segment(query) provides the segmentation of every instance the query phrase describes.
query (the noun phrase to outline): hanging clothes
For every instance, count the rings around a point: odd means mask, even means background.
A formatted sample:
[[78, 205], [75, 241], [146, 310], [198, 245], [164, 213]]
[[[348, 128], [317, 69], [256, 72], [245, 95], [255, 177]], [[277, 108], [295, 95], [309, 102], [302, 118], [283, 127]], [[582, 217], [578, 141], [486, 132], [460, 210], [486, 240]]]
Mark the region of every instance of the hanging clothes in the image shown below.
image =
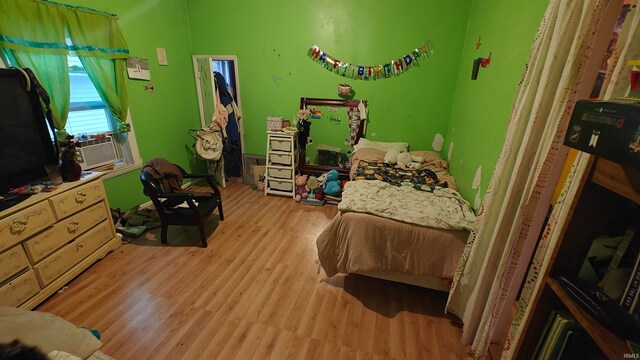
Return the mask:
[[225, 168], [225, 175], [229, 177], [238, 177], [242, 176], [242, 163], [241, 140], [238, 120], [241, 116], [236, 103], [231, 94], [228, 90], [226, 81], [223, 75], [218, 72], [214, 72], [214, 76], [217, 92], [219, 94], [220, 102], [228, 112], [228, 120], [225, 128], [226, 132], [226, 140], [223, 146], [223, 153]]
[[214, 116], [211, 123], [209, 127], [213, 130], [221, 132], [223, 136], [223, 140], [227, 138], [226, 128], [228, 123], [229, 117], [228, 112], [226, 108], [221, 102], [218, 88], [216, 86], [215, 95], [215, 111]]

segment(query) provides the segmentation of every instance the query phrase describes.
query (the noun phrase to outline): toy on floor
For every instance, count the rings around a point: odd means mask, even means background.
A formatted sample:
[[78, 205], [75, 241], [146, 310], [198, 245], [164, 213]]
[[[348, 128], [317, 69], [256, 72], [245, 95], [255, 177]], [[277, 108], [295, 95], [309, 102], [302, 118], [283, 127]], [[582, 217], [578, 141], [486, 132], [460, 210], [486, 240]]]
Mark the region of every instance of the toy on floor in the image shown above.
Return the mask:
[[327, 173], [326, 180], [324, 190], [324, 194], [332, 196], [339, 196], [341, 193], [341, 183], [339, 179], [339, 173], [335, 170], [331, 170]]
[[307, 175], [296, 175], [295, 178], [295, 187], [296, 185], [295, 192], [295, 202], [300, 202], [304, 197], [305, 199], [308, 197], [309, 187], [306, 185], [307, 181]]

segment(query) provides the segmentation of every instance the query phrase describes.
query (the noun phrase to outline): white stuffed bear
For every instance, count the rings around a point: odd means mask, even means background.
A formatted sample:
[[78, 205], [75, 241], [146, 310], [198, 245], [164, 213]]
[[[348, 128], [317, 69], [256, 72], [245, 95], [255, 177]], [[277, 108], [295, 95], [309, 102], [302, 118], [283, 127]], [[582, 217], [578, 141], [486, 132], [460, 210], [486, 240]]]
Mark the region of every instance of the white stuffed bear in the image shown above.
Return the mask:
[[422, 163], [424, 163], [424, 158], [420, 156], [414, 156], [407, 152], [400, 152], [400, 149], [393, 148], [388, 150], [384, 157], [384, 162], [389, 164], [396, 165], [401, 168], [406, 169], [418, 169], [422, 168]]
[[412, 162], [412, 157], [410, 153], [399, 153], [397, 157], [397, 162], [398, 166], [405, 168]]
[[384, 162], [390, 164], [395, 164], [397, 163], [397, 159], [400, 153], [401, 152], [397, 149], [393, 148], [389, 150], [388, 150], [384, 157]]
[[425, 161], [421, 157], [413, 156], [409, 153], [400, 153], [397, 157], [397, 166], [404, 169], [412, 169], [417, 170], [422, 168], [422, 164], [421, 164], [420, 160]]

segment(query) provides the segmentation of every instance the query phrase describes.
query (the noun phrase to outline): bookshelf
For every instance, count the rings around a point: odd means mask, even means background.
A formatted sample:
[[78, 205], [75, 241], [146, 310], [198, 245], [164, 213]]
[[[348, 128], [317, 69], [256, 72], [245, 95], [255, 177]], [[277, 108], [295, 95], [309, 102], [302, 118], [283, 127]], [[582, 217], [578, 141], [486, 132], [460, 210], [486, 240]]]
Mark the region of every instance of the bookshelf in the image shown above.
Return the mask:
[[523, 323], [523, 333], [516, 345], [515, 359], [530, 359], [534, 353], [538, 340], [542, 335], [551, 311], [560, 309], [569, 311], [605, 355], [611, 359], [621, 359], [630, 352], [625, 339], [606, 328], [597, 321], [574, 300], [554, 278], [561, 275], [569, 277], [577, 276], [594, 238], [599, 235], [610, 233], [621, 233], [632, 223], [635, 210], [640, 204], [640, 171], [602, 158], [593, 158], [590, 162], [589, 167], [581, 181], [577, 196], [573, 202], [559, 240], [552, 252], [550, 266], [538, 277], [542, 284], [531, 300], [531, 310]]

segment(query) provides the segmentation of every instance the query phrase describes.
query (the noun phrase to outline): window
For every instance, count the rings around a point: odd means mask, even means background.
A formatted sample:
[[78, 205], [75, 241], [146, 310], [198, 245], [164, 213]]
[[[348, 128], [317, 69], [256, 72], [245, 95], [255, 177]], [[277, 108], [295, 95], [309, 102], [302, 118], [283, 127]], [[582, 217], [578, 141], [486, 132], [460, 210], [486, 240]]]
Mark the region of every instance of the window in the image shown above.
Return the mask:
[[[126, 82], [126, 74], [123, 70], [129, 51], [117, 21], [117, 15], [99, 10], [47, 1], [0, 0], [8, 5], [3, 7], [2, 31], [0, 45], [1, 56], [7, 66], [30, 67], [43, 77], [42, 82], [48, 88], [50, 96], [58, 106], [53, 107], [57, 127], [65, 126], [67, 132], [77, 136], [109, 132], [112, 136], [96, 144], [82, 146], [80, 154], [88, 168], [110, 163], [119, 158], [116, 170], [107, 176], [140, 167], [141, 160], [138, 154], [135, 138], [128, 113], [125, 89], [120, 86]], [[114, 149], [120, 153], [115, 155], [108, 143], [117, 143]], [[132, 130], [128, 133], [119, 133], [116, 129]], [[104, 104], [96, 92], [105, 98]], [[91, 74], [91, 82], [84, 72]], [[82, 59], [83, 65], [77, 57]]]
[[69, 134], [78, 136], [86, 134], [91, 135], [109, 132], [113, 131], [109, 113], [105, 105], [83, 67], [79, 58], [74, 56], [68, 56], [68, 60], [70, 83], [70, 105], [68, 119], [65, 128]]
[[[112, 177], [139, 168], [141, 164], [133, 131], [123, 134], [116, 132], [116, 123], [111, 118], [110, 112], [100, 97], [95, 87], [84, 69], [80, 60], [77, 56], [70, 55], [67, 59], [70, 81], [70, 104], [68, 117], [65, 129], [68, 133], [78, 137], [84, 135], [88, 136], [107, 133], [111, 135], [114, 141], [117, 158], [114, 162], [115, 168], [105, 178]], [[0, 60], [0, 67], [5, 67], [4, 63]]]

